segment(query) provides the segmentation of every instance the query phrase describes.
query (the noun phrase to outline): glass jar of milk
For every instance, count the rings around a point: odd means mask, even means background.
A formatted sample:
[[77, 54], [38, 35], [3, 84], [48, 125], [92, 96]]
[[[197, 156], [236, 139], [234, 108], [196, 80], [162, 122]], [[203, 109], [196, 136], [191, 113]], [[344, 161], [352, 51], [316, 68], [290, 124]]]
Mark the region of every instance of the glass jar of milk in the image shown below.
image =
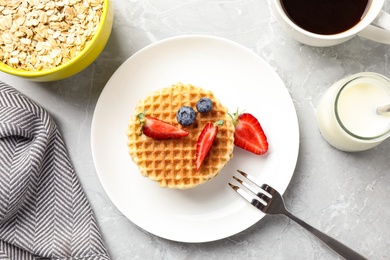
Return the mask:
[[323, 95], [320, 99], [317, 107], [316, 118], [318, 127], [322, 135], [330, 144], [336, 148], [344, 151], [353, 152], [366, 150], [374, 147], [390, 136], [390, 112], [378, 113], [376, 108], [380, 107], [390, 105], [390, 80], [382, 75], [369, 72], [362, 72], [343, 79], [332, 85]]

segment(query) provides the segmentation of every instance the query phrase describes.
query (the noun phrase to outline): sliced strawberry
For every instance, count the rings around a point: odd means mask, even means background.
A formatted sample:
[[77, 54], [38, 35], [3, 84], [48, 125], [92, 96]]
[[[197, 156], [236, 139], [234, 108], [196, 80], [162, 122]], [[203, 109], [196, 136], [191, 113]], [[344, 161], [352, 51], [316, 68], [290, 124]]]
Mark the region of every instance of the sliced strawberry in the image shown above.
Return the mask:
[[267, 138], [259, 122], [252, 114], [248, 113], [239, 114], [237, 112], [233, 114], [233, 124], [235, 125], [234, 142], [235, 145], [246, 150], [259, 155], [265, 154], [268, 150], [268, 143]]
[[218, 132], [218, 127], [219, 125], [223, 125], [224, 121], [220, 120], [214, 123], [210, 122], [205, 125], [201, 133], [198, 138], [196, 149], [196, 157], [195, 166], [196, 170], [199, 170], [205, 158], [209, 152], [216, 137]]
[[153, 117], [149, 116], [145, 116], [145, 113], [141, 113], [137, 115], [140, 122], [142, 125], [140, 134], [144, 134], [149, 137], [159, 140], [164, 139], [175, 139], [183, 137], [188, 135], [190, 133], [189, 132], [182, 129], [176, 127], [168, 123]]

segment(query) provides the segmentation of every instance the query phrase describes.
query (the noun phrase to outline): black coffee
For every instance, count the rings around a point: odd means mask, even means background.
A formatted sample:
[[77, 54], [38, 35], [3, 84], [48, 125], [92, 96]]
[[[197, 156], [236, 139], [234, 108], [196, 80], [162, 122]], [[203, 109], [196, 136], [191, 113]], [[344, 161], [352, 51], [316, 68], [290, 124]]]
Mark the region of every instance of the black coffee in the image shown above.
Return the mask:
[[355, 26], [363, 17], [366, 11], [369, 7], [370, 0], [280, 0], [285, 11], [292, 21], [305, 30], [318, 34], [329, 35], [343, 32]]

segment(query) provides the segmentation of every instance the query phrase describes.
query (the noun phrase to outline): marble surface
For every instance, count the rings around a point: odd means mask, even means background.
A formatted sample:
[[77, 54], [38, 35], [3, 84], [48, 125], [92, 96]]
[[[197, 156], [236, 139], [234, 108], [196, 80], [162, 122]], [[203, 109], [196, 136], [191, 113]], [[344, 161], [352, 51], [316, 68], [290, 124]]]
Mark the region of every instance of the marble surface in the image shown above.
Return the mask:
[[[28, 81], [1, 73], [0, 79], [16, 88], [49, 111], [59, 126], [76, 171], [94, 210], [105, 241], [112, 259], [334, 259], [339, 259], [337, 255], [292, 221], [283, 216], [267, 216], [250, 228], [229, 238], [209, 243], [189, 244], [165, 240], [148, 233], [133, 224], [113, 205], [100, 184], [92, 161], [90, 134], [92, 117], [97, 100], [108, 79], [125, 60], [142, 48], [154, 42], [174, 36], [189, 34], [203, 34], [219, 36], [232, 40], [254, 51], [274, 69], [285, 83], [295, 104], [300, 127], [300, 149], [296, 169], [290, 184], [284, 195], [287, 206], [292, 212], [314, 226], [350, 246], [370, 259], [390, 259], [390, 139], [370, 151], [355, 153], [341, 152], [328, 145], [318, 131], [315, 120], [316, 106], [321, 95], [332, 83], [345, 76], [364, 71], [372, 71], [390, 77], [390, 46], [376, 43], [356, 37], [345, 43], [334, 47], [318, 48], [303, 45], [290, 38], [279, 26], [271, 10], [269, 0], [258, 1], [252, 0], [114, 0], [113, 4], [115, 16], [112, 34], [104, 51], [95, 62], [82, 72], [70, 78], [55, 82], [40, 83]], [[390, 0], [385, 0], [384, 10], [390, 12]]]

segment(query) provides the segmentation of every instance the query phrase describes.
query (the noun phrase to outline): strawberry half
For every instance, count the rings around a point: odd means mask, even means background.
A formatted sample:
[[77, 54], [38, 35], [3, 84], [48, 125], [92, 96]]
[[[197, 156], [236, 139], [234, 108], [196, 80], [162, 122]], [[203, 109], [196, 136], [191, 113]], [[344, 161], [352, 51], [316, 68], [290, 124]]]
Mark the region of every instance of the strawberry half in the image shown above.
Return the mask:
[[235, 127], [234, 140], [234, 144], [239, 147], [246, 150], [258, 155], [265, 154], [268, 150], [268, 143], [267, 138], [259, 122], [253, 115], [249, 113], [245, 113], [239, 114], [237, 112], [232, 115], [233, 123]]
[[149, 116], [145, 116], [144, 112], [139, 114], [138, 115], [138, 119], [139, 119], [142, 126], [140, 136], [142, 133], [151, 138], [159, 140], [164, 139], [175, 139], [183, 137], [188, 135], [190, 133], [189, 132], [182, 129], [176, 127], [168, 123], [153, 117]]
[[218, 132], [218, 127], [219, 125], [223, 125], [224, 121], [222, 120], [218, 120], [218, 121], [214, 123], [210, 122], [207, 123], [204, 127], [201, 133], [198, 138], [197, 142], [196, 151], [196, 155], [195, 166], [196, 170], [199, 170], [205, 158], [209, 152], [216, 137]]

